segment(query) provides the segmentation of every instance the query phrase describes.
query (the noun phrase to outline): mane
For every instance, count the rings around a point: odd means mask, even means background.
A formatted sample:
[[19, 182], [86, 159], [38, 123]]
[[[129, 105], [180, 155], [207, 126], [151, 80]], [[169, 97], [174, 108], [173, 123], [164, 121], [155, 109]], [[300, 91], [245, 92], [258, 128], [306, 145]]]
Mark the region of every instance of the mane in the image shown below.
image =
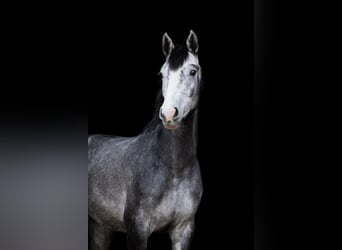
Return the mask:
[[189, 55], [188, 53], [188, 49], [183, 45], [177, 45], [171, 52], [168, 58], [168, 60], [169, 68], [172, 70], [177, 70], [178, 68], [182, 66], [187, 59]]
[[161, 87], [158, 91], [155, 102], [154, 112], [151, 120], [144, 128], [142, 131], [142, 133], [148, 133], [153, 131], [161, 122], [160, 118], [159, 117], [159, 111], [161, 104], [162, 106], [163, 98], [162, 94], [162, 90]]

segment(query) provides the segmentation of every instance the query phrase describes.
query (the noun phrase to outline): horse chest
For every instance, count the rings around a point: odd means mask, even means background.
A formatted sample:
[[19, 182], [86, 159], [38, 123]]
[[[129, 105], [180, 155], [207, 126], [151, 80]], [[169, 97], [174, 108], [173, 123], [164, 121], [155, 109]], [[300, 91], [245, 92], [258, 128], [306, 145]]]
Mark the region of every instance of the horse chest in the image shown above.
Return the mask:
[[185, 183], [181, 183], [172, 187], [172, 188], [163, 195], [155, 210], [153, 221], [155, 222], [155, 228], [159, 229], [169, 224], [176, 224], [185, 221], [193, 216], [195, 213], [198, 203], [191, 187]]

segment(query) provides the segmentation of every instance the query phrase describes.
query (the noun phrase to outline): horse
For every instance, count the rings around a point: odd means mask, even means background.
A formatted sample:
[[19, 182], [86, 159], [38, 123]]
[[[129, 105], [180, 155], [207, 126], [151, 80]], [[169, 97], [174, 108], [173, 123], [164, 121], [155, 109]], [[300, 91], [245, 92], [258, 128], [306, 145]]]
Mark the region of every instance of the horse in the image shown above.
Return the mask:
[[191, 29], [184, 45], [175, 45], [167, 33], [162, 36], [162, 50], [165, 56], [165, 61], [160, 70], [162, 85], [160, 92], [160, 104], [156, 109], [154, 117], [138, 135], [133, 137], [127, 137], [97, 134], [88, 136], [88, 189], [89, 249], [94, 250], [108, 250], [115, 232], [125, 232], [127, 236], [127, 248], [133, 250], [146, 250], [149, 236], [154, 232], [168, 232], [172, 243], [172, 250], [185, 250], [189, 249], [195, 226], [195, 216], [201, 200], [203, 188], [199, 163], [197, 157], [198, 117], [198, 108], [201, 85], [201, 69], [198, 57], [198, 37]]

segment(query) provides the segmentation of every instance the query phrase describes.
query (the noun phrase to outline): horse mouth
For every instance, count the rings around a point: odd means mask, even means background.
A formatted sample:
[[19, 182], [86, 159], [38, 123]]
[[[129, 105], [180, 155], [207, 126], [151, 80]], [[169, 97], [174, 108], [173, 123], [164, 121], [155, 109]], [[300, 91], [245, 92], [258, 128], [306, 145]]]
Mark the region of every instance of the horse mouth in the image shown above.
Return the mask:
[[179, 124], [169, 123], [163, 123], [163, 126], [167, 129], [173, 130], [178, 128], [179, 126]]

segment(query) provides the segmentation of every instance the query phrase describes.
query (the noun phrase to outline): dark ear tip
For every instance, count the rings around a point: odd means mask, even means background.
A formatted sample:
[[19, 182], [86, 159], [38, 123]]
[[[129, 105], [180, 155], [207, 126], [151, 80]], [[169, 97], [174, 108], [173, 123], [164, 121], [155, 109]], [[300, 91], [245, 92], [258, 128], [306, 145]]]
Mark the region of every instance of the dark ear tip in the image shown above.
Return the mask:
[[166, 40], [171, 40], [171, 39], [167, 32], [166, 31], [163, 35], [162, 39], [164, 40], [168, 39]]
[[196, 37], [197, 36], [195, 32], [191, 29], [190, 28], [189, 36], [195, 36]]

